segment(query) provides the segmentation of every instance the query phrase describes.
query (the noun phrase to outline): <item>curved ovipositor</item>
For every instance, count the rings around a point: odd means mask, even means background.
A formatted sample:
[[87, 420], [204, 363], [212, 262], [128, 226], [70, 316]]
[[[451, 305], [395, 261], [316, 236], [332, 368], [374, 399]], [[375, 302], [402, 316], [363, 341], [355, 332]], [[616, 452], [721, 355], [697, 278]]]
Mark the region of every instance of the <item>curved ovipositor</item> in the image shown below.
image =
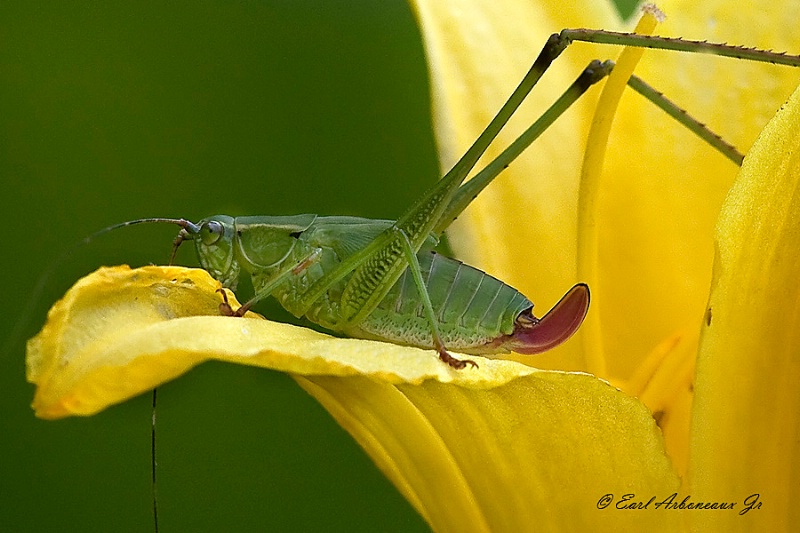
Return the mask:
[[523, 354], [537, 354], [553, 348], [568, 340], [578, 329], [587, 315], [590, 302], [590, 293], [588, 285], [580, 283], [572, 287], [543, 317], [539, 319], [532, 315], [532, 307], [517, 316], [513, 333], [497, 340], [499, 345], [511, 351]]

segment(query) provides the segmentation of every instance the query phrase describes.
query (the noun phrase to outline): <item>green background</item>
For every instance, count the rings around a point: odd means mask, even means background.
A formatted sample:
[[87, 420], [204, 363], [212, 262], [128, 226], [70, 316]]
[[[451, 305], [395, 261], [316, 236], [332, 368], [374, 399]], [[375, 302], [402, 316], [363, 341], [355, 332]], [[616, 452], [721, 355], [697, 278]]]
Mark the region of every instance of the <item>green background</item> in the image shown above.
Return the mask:
[[[236, 215], [316, 213], [395, 218], [439, 174], [429, 116], [428, 83], [420, 37], [409, 9], [403, 1], [283, 1], [261, 2], [139, 2], [124, 4], [100, 2], [51, 3], [3, 2], [0, 6], [0, 205], [2, 209], [2, 315], [0, 339], [6, 339], [32, 301], [31, 320], [24, 324], [16, 343], [0, 354], [0, 531], [152, 531], [150, 447], [151, 399], [147, 394], [93, 416], [52, 422], [35, 419], [29, 407], [34, 388], [24, 381], [24, 341], [42, 326], [47, 308], [79, 277], [104, 264], [166, 263], [176, 229], [171, 226], [141, 226], [115, 232], [93, 242], [61, 263], [37, 299], [36, 280], [66, 249], [95, 230], [120, 221], [150, 216], [198, 218], [217, 213]], [[158, 390], [158, 494], [161, 531], [427, 531], [426, 524], [326, 412], [282, 373], [208, 362]], [[272, 302], [258, 309], [275, 320], [293, 321]], [[183, 248], [178, 264], [195, 265], [190, 248]]]

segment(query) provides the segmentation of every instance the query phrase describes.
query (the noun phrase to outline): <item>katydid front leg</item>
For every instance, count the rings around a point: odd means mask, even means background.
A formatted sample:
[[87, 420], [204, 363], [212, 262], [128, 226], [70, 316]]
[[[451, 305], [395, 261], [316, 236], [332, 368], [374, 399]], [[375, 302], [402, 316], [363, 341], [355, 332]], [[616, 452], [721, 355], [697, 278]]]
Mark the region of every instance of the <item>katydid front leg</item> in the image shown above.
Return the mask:
[[288, 265], [278, 272], [267, 284], [260, 288], [254, 296], [234, 311], [230, 305], [225, 290], [221, 288], [216, 291], [222, 294], [223, 301], [219, 306], [220, 313], [226, 316], [230, 316], [241, 317], [249, 311], [255, 303], [271, 295], [274, 290], [292, 276], [300, 275], [319, 259], [322, 250], [318, 248], [296, 263]]

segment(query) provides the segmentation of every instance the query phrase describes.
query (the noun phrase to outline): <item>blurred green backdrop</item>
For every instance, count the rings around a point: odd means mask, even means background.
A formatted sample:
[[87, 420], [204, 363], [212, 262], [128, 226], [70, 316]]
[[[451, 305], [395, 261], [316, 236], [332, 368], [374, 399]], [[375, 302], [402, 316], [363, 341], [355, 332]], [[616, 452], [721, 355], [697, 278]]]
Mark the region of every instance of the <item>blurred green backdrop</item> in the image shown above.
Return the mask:
[[[214, 2], [56, 3], [3, 2], [0, 6], [0, 190], [4, 228], [2, 271], [4, 307], [0, 338], [6, 339], [30, 298], [39, 275], [67, 248], [97, 229], [124, 220], [150, 216], [198, 218], [219, 212], [232, 215], [318, 213], [394, 218], [439, 174], [430, 124], [427, 78], [419, 33], [404, 1], [274, 1], [231, 3]], [[284, 374], [229, 365], [206, 364], [158, 390], [159, 504], [161, 531], [427, 531], [426, 525], [340, 427]], [[0, 531], [152, 531], [150, 463], [150, 398], [148, 394], [92, 417], [50, 422], [35, 419], [29, 407], [33, 389], [25, 380], [22, 340], [0, 359]], [[43, 322], [46, 310], [77, 278], [103, 264], [167, 262], [175, 228], [142, 226], [113, 233], [81, 250], [60, 266], [36, 304], [21, 337], [34, 335]], [[259, 309], [273, 319], [293, 321], [273, 303]], [[183, 248], [178, 264], [195, 264], [190, 248]]]

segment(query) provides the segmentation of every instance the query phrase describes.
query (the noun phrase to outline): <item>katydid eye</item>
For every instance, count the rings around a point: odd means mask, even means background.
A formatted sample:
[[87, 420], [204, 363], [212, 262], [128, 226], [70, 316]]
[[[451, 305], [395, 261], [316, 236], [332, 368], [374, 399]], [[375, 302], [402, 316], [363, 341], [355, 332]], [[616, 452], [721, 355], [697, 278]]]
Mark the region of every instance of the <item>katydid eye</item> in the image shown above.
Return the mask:
[[208, 221], [201, 228], [200, 234], [203, 244], [208, 245], [213, 245], [219, 240], [223, 233], [223, 227], [221, 223], [217, 221]]

